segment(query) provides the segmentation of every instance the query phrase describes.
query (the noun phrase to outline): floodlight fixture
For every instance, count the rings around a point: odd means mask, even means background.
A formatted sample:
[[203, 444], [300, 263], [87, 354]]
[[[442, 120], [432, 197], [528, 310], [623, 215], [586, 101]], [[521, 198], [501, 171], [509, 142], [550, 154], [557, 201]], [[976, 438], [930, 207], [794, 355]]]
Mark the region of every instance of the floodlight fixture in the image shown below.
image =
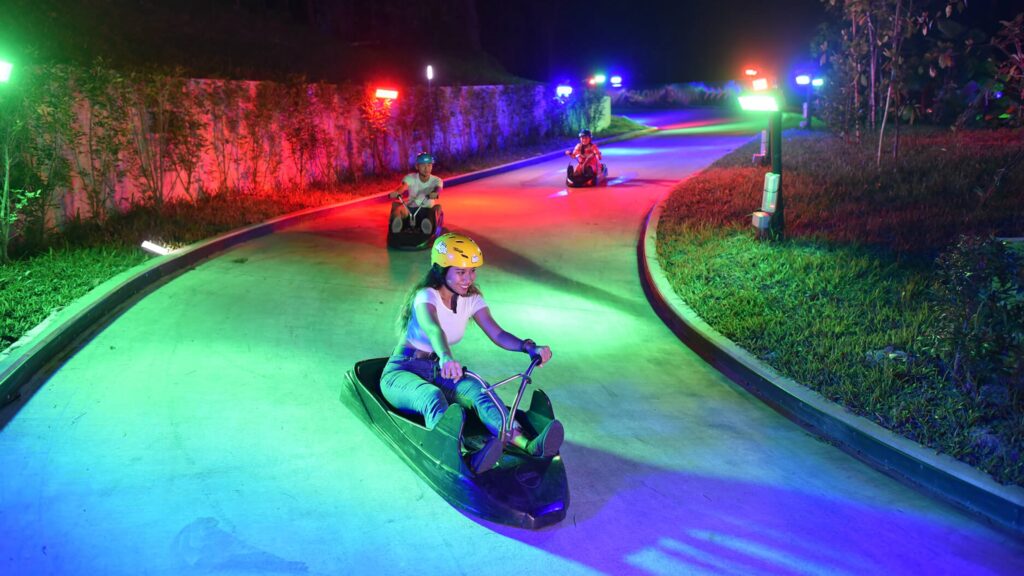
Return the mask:
[[4, 60], [0, 60], [0, 82], [5, 83], [9, 81], [13, 68], [13, 64], [10, 62]]
[[815, 78], [811, 81], [811, 85], [816, 88], [823, 86], [824, 82], [824, 78]]
[[741, 107], [744, 111], [767, 112], [779, 111], [779, 105], [776, 96], [772, 94], [746, 94], [739, 96], [739, 100]]
[[809, 75], [805, 74], [801, 74], [795, 77], [795, 81], [797, 85], [805, 86], [811, 83], [811, 79]]
[[427, 65], [426, 70], [426, 78], [431, 81], [434, 77], [434, 71], [432, 65]]
[[389, 100], [394, 100], [398, 98], [398, 91], [393, 89], [377, 88], [375, 93], [375, 97], [380, 99]]
[[621, 87], [622, 83], [622, 79], [621, 75], [614, 75], [609, 78], [610, 82], [613, 87]]
[[604, 84], [607, 80], [607, 78], [605, 74], [596, 74], [594, 77], [595, 82], [598, 84]]
[[556, 96], [564, 98], [568, 97], [572, 94], [573, 90], [572, 86], [568, 85], [558, 85], [556, 88]]
[[768, 90], [769, 86], [767, 78], [757, 78], [753, 80], [752, 85], [753, 90], [758, 91], [763, 91]]
[[759, 75], [757, 74], [759, 73], [757, 69], [751, 68], [746, 68], [744, 71], [744, 75], [751, 77]]

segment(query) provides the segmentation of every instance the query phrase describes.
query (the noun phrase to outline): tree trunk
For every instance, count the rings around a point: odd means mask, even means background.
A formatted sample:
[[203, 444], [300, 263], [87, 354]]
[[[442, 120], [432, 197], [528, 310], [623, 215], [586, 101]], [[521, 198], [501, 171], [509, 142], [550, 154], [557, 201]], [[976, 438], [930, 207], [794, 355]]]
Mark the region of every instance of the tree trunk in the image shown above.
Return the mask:
[[892, 152], [892, 157], [894, 161], [898, 160], [900, 139], [900, 119], [902, 106], [902, 102], [898, 91], [896, 94], [896, 105], [895, 107], [896, 113], [894, 117], [894, 138]]
[[[859, 113], [860, 100], [859, 83], [859, 76], [861, 69], [861, 65], [859, 60], [854, 58], [855, 65], [854, 74], [851, 87], [853, 96], [853, 119], [855, 138], [856, 143], [861, 141], [861, 135], [859, 121], [858, 117]], [[852, 28], [851, 43], [855, 43], [857, 36], [857, 21], [855, 15], [851, 18]]]
[[10, 177], [11, 159], [8, 138], [3, 134], [2, 150], [3, 172], [2, 195], [0, 198], [0, 262], [5, 263], [9, 261], [8, 251], [10, 224]]
[[877, 123], [877, 71], [878, 56], [877, 35], [874, 22], [870, 11], [872, 7], [869, 3], [867, 21], [869, 45], [869, 91], [868, 95], [869, 101], [869, 117], [868, 121], [871, 131], [875, 130]]
[[897, 81], [897, 73], [899, 66], [900, 53], [902, 44], [901, 35], [902, 25], [902, 0], [896, 0], [896, 7], [893, 28], [893, 48], [890, 67], [890, 77], [888, 85], [885, 107], [881, 124], [879, 131], [879, 137], [876, 155], [876, 166], [880, 166], [882, 146], [886, 124], [890, 107], [892, 102], [893, 91]]
[[876, 157], [876, 167], [880, 167], [881, 155], [884, 133], [888, 116], [892, 94], [893, 86], [891, 80], [886, 93], [885, 107], [883, 111], [883, 115], [879, 131], [879, 136]]

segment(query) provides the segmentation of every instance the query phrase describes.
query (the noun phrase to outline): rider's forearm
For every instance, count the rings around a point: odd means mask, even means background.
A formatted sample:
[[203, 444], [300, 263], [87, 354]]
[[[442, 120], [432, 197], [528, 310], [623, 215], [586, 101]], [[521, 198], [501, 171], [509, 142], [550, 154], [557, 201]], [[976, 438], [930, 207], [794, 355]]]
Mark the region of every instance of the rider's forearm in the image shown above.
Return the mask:
[[438, 325], [428, 326], [423, 327], [425, 333], [429, 340], [434, 351], [441, 360], [449, 360], [453, 359], [452, 352], [442, 329]]
[[510, 333], [503, 330], [494, 340], [495, 344], [506, 350], [513, 351], [524, 351], [524, 345], [528, 340], [521, 339]]

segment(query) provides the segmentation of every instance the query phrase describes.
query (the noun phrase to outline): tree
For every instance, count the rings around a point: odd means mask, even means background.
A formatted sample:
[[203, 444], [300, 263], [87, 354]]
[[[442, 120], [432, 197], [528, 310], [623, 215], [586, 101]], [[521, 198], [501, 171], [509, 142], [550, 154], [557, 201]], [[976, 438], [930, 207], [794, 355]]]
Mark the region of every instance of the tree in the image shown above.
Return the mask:
[[1001, 21], [1002, 28], [992, 39], [991, 43], [1006, 58], [997, 67], [997, 74], [1004, 87], [1006, 96], [1010, 98], [1015, 108], [1016, 125], [1020, 125], [1024, 119], [1024, 112], [1021, 107], [1024, 103], [1024, 13], [1019, 13], [1012, 21]]
[[20, 213], [27, 203], [38, 196], [39, 192], [15, 188], [12, 184], [12, 169], [17, 159], [17, 148], [24, 143], [26, 119], [29, 109], [18, 87], [0, 84], [0, 163], [2, 171], [2, 188], [0, 188], [0, 263], [9, 262], [9, 246], [14, 224], [18, 221]]
[[[935, 60], [940, 68], [951, 68], [954, 64], [954, 46], [951, 40], [957, 27], [951, 18], [967, 9], [965, 0], [824, 0], [833, 13], [838, 13], [842, 24], [838, 32], [825, 31], [820, 42], [822, 64], [831, 66], [835, 81], [826, 96], [824, 114], [832, 120], [840, 120], [835, 125], [841, 131], [854, 133], [859, 141], [862, 126], [873, 132], [877, 130], [878, 144], [876, 163], [880, 165], [886, 130], [891, 121], [894, 132], [892, 153], [894, 160], [899, 154], [899, 122], [905, 117], [916, 118], [915, 106], [911, 101], [911, 84], [921, 94], [930, 93], [941, 80], [935, 78], [934, 65], [926, 66], [928, 60]], [[932, 40], [936, 34], [928, 35], [937, 28], [947, 36], [943, 41]], [[968, 50], [970, 45], [967, 39], [964, 50]]]

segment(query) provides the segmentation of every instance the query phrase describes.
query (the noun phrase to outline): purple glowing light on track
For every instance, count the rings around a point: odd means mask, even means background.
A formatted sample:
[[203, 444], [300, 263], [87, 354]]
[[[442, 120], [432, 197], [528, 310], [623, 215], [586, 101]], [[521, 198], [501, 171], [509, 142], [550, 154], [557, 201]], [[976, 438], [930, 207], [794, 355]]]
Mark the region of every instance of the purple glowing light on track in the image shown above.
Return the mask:
[[609, 148], [606, 150], [602, 150], [602, 155], [610, 157], [629, 156], [638, 156], [660, 152], [660, 149], [648, 147], [640, 147], [632, 148], [618, 147], [616, 148]]

